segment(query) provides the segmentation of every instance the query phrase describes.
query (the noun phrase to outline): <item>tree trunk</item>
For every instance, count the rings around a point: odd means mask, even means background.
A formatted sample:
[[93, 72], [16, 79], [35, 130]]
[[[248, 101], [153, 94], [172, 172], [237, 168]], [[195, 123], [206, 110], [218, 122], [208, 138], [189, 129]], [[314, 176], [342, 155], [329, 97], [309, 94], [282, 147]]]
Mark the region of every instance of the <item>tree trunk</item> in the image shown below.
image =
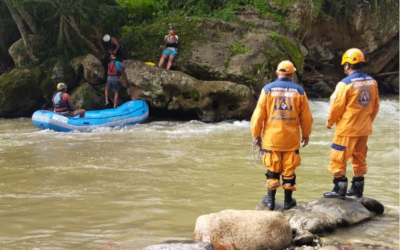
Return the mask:
[[97, 44], [100, 49], [102, 54], [105, 54], [105, 50], [103, 45], [103, 41], [102, 39], [103, 33], [100, 27], [96, 25], [94, 25], [93, 28], [96, 34], [97, 40]]
[[62, 33], [63, 31], [63, 36], [66, 40], [69, 48], [74, 51], [76, 51], [76, 49], [73, 44], [72, 42], [69, 34], [68, 27], [65, 23], [65, 22], [64, 18], [60, 18], [63, 20], [63, 28]]
[[30, 28], [33, 33], [33, 34], [37, 35], [38, 33], [36, 25], [33, 20], [31, 15], [27, 12], [25, 10], [23, 6], [19, 6], [17, 9], [19, 13], [23, 18], [27, 24]]
[[96, 56], [100, 56], [100, 51], [96, 46], [96, 45], [86, 38], [82, 33], [80, 29], [73, 16], [66, 14], [65, 15], [62, 11], [62, 3], [61, 3], [58, 1], [51, 1], [52, 5], [56, 8], [57, 11], [66, 22], [74, 29], [78, 36], [80, 38], [90, 47]]
[[60, 16], [59, 27], [59, 33], [58, 37], [57, 44], [59, 48], [62, 47], [63, 41], [63, 36], [64, 24], [64, 20], [62, 16]]
[[31, 47], [28, 41], [28, 36], [26, 31], [22, 20], [18, 13], [13, 8], [11, 3], [10, 0], [4, 0], [5, 3], [17, 26], [22, 38], [28, 55], [32, 62], [36, 63], [39, 61], [34, 55]]
[[79, 37], [92, 49], [94, 53], [98, 56], [100, 55], [100, 51], [99, 50], [94, 43], [93, 43], [84, 36], [81, 32], [74, 18], [75, 17], [70, 16], [66, 16], [61, 13], [60, 13], [68, 23], [76, 32]]

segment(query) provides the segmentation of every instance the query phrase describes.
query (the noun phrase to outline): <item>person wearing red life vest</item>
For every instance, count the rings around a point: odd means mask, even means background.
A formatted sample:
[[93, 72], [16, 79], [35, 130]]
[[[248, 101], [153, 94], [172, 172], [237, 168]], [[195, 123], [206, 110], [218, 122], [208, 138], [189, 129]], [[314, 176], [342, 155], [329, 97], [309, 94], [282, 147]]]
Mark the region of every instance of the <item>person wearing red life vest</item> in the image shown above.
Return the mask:
[[266, 174], [267, 180], [268, 195], [263, 197], [263, 202], [270, 210], [274, 210], [275, 206], [275, 196], [277, 188], [280, 186], [280, 175], [282, 175], [282, 186], [285, 194], [284, 203], [284, 209], [289, 209], [297, 205], [296, 200], [292, 198], [292, 194], [296, 189], [295, 185], [296, 181], [295, 169], [300, 165], [301, 161], [299, 150], [301, 142], [304, 148], [308, 143], [312, 128], [313, 118], [310, 110], [307, 96], [303, 88], [292, 81], [294, 73], [296, 69], [291, 61], [282, 61], [278, 66], [276, 72], [278, 78], [274, 81], [264, 86], [262, 90], [256, 107], [251, 118], [251, 130], [253, 138], [262, 148], [263, 154], [263, 164], [268, 170]]
[[53, 95], [52, 99], [54, 110], [54, 112], [61, 114], [59, 115], [70, 116], [74, 116], [79, 115], [81, 118], [85, 116], [85, 109], [76, 109], [73, 103], [72, 102], [71, 98], [67, 92], [67, 85], [64, 83], [58, 83], [57, 86], [57, 92]]
[[[370, 76], [360, 70], [365, 61], [365, 57], [361, 50], [353, 48], [348, 50], [343, 54], [341, 64], [344, 68], [344, 72], [347, 76], [338, 83], [333, 94], [330, 98], [331, 104], [329, 115], [326, 126], [330, 130], [335, 123], [336, 127], [333, 142], [331, 147], [329, 171], [333, 176], [334, 187], [332, 191], [324, 193], [324, 198], [334, 198], [345, 199], [346, 195], [351, 196], [362, 197], [364, 188], [364, 176], [367, 172], [367, 165], [366, 161], [368, 136], [372, 134], [372, 124], [379, 110], [379, 94], [377, 82]], [[353, 178], [351, 187], [347, 191], [348, 181], [346, 175], [346, 166], [349, 158], [353, 169]]]
[[107, 73], [108, 75], [105, 90], [105, 103], [106, 107], [109, 103], [108, 100], [108, 96], [109, 90], [110, 88], [114, 90], [114, 98], [113, 107], [116, 108], [117, 106], [119, 95], [120, 86], [119, 81], [119, 76], [124, 68], [124, 67], [120, 62], [116, 60], [116, 56], [111, 54], [110, 58], [110, 62], [108, 65]]

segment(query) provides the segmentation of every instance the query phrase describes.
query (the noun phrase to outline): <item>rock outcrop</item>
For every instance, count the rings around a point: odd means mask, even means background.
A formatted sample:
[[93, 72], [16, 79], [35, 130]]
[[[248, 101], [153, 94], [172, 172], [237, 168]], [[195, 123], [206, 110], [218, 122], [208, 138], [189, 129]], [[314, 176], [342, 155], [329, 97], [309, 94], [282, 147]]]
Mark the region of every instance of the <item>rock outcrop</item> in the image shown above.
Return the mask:
[[292, 231], [288, 222], [280, 212], [272, 212], [254, 211], [248, 210], [244, 211], [230, 210], [225, 210], [220, 212], [201, 216], [197, 219], [194, 234], [194, 239], [198, 241], [209, 242], [217, 249], [244, 249], [251, 250], [262, 249], [281, 250], [291, 245], [292, 237]]
[[[89, 54], [82, 60], [83, 72], [83, 76], [86, 81], [91, 84], [96, 84], [100, 83], [105, 82], [106, 78], [106, 74], [105, 69], [101, 62], [98, 58], [91, 54]], [[74, 68], [79, 70], [79, 63], [75, 64]]]
[[208, 122], [212, 122], [230, 119], [245, 119], [250, 117], [256, 103], [255, 99], [252, 95], [251, 91], [247, 86], [225, 81], [204, 81], [198, 80], [184, 73], [177, 71], [166, 70], [150, 66], [138, 61], [129, 60], [125, 62], [126, 66], [125, 70], [127, 79], [133, 99], [138, 98], [148, 101], [150, 108], [157, 110], [165, 110], [174, 113]]
[[0, 117], [11, 118], [28, 116], [41, 107], [41, 106], [45, 100], [42, 96], [40, 89], [41, 70], [37, 68], [32, 69], [15, 69], [5, 74], [0, 75]]
[[[338, 228], [357, 224], [362, 221], [372, 218], [375, 214], [382, 214], [384, 211], [384, 206], [379, 202], [371, 198], [365, 197], [360, 198], [346, 198], [345, 200], [321, 198], [313, 201], [309, 203], [301, 202], [296, 206], [288, 210], [283, 210], [283, 202], [276, 199], [276, 204], [275, 211], [269, 211], [262, 201], [256, 206], [255, 211], [248, 211], [226, 210], [216, 213], [199, 216], [196, 222], [193, 239], [200, 244], [198, 246], [193, 242], [167, 242], [149, 247], [142, 250], [172, 249], [194, 249], [199, 250], [218, 249], [225, 250], [229, 249], [242, 250], [275, 249], [292, 249], [296, 250], [327, 249], [337, 249], [337, 247], [329, 246], [321, 242], [317, 234], [321, 234], [328, 236], [330, 232]], [[211, 245], [203, 245], [199, 243], [206, 243]]]

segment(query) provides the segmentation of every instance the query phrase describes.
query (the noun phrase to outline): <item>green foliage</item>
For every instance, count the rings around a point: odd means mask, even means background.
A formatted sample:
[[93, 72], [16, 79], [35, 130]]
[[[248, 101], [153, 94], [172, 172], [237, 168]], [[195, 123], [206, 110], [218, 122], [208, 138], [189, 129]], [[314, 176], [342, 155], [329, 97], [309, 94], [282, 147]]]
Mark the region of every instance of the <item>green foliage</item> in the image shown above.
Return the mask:
[[153, 18], [153, 17], [156, 13], [157, 8], [162, 8], [162, 6], [160, 5], [156, 5], [157, 1], [151, 0], [116, 0], [119, 5], [123, 8], [125, 13], [128, 18], [129, 19], [136, 23], [139, 23]]
[[12, 59], [8, 53], [9, 47], [19, 38], [19, 34], [16, 26], [8, 10], [3, 1], [0, 1], [0, 72], [5, 70], [13, 65]]
[[302, 53], [300, 48], [297, 42], [293, 41], [282, 35], [272, 32], [268, 33], [268, 34], [275, 43], [286, 56], [292, 61], [300, 74], [302, 74], [303, 68], [304, 54]]
[[6, 95], [7, 95], [5, 91], [1, 90], [0, 89], [1, 103], [5, 103], [7, 99], [6, 100]]
[[244, 54], [248, 52], [249, 50], [250, 52], [250, 47], [246, 46], [242, 44], [241, 44], [239, 40], [235, 40], [230, 46], [230, 48], [233, 54], [235, 55]]
[[322, 16], [328, 18], [332, 17], [338, 20], [347, 19], [355, 14], [355, 13], [361, 6], [366, 7], [370, 9], [374, 12], [377, 12], [383, 10], [388, 10], [398, 8], [398, 1], [392, 0], [374, 0], [366, 1], [344, 0], [307, 0], [313, 3], [313, 9], [314, 17]]
[[232, 21], [238, 19], [236, 18], [235, 9], [238, 5], [234, 4], [229, 4], [224, 8], [213, 12], [212, 17], [221, 19], [225, 21]]

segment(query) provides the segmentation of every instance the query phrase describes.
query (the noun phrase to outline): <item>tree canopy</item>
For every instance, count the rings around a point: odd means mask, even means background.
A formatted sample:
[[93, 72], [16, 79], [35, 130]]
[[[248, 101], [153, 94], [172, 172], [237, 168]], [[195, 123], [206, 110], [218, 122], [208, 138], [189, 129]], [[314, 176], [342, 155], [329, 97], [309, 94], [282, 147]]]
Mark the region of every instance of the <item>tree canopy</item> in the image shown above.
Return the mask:
[[[280, 22], [285, 22], [284, 16], [293, 0], [2, 0], [0, 4], [0, 73], [13, 66], [13, 62], [8, 53], [8, 48], [21, 37], [30, 60], [35, 64], [38, 60], [37, 52], [33, 50], [30, 36], [34, 36], [36, 41], [40, 42], [44, 50], [39, 52], [41, 58], [52, 56], [61, 57], [66, 59], [89, 52], [98, 55], [103, 54], [102, 36], [106, 33], [115, 36], [119, 36], [124, 26], [139, 28], [145, 24], [166, 16], [175, 17], [195, 16], [200, 17], [213, 17], [225, 20], [236, 20], [235, 9], [244, 6], [252, 6], [260, 11], [262, 15], [271, 17]], [[328, 18], [335, 18], [335, 16], [351, 15], [354, 8], [360, 4], [368, 4], [370, 8], [378, 9], [378, 0], [367, 1], [363, 0], [305, 0], [312, 3], [314, 16], [322, 15]], [[392, 8], [395, 1], [391, 0], [382, 0], [379, 4], [379, 8]]]

